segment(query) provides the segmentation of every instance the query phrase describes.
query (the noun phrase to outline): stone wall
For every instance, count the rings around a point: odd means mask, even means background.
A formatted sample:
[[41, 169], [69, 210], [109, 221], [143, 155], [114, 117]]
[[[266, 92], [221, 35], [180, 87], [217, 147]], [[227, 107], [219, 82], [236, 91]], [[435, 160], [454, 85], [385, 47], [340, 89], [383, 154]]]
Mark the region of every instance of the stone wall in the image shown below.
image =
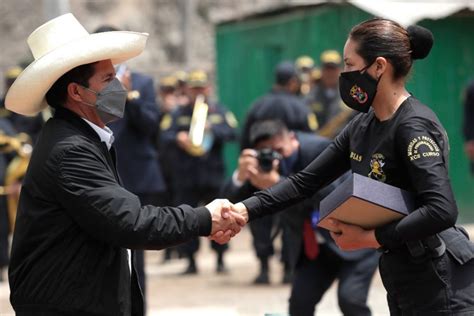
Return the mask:
[[[130, 66], [137, 70], [147, 73], [157, 78], [161, 75], [180, 69], [204, 68], [212, 73], [213, 71], [215, 53], [213, 21], [226, 17], [284, 3], [289, 0], [120, 0], [0, 0], [0, 72], [3, 73], [7, 68], [20, 62], [27, 62], [32, 60], [26, 41], [27, 37], [33, 30], [51, 17], [57, 15], [58, 2], [69, 9], [90, 33], [100, 25], [107, 24], [112, 25], [122, 29], [150, 33], [146, 49], [143, 54], [129, 62]], [[0, 81], [0, 93], [3, 93], [3, 75]]]

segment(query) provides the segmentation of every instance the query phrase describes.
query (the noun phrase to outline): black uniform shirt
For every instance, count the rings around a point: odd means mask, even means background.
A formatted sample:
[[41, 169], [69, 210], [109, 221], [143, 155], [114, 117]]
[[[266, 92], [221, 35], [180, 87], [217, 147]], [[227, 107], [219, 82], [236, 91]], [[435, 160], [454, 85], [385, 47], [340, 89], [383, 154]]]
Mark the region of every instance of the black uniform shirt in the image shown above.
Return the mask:
[[457, 217], [457, 211], [447, 171], [449, 146], [446, 132], [433, 112], [413, 97], [408, 97], [390, 119], [382, 122], [376, 118], [373, 111], [359, 115], [345, 128], [325, 151], [302, 171], [270, 189], [258, 193], [244, 202], [249, 212], [250, 220], [281, 209], [318, 190], [349, 169], [357, 173], [415, 193], [416, 209], [403, 219], [376, 229], [376, 239], [387, 248], [398, 247], [408, 240], [422, 239], [454, 225]]

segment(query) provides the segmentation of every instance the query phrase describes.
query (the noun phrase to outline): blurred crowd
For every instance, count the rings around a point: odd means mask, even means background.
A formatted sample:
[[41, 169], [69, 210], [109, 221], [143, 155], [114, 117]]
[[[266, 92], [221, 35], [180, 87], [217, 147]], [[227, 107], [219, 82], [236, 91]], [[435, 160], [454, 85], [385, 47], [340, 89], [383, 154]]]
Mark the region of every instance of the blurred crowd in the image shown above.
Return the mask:
[[[164, 205], [188, 204], [194, 207], [206, 204], [219, 197], [238, 202], [258, 190], [268, 188], [288, 176], [301, 170], [321, 152], [356, 114], [341, 101], [338, 84], [343, 63], [340, 53], [335, 50], [326, 50], [319, 56], [302, 56], [294, 60], [281, 61], [275, 68], [273, 87], [249, 106], [246, 116], [239, 122], [232, 112], [215, 99], [209, 73], [199, 68], [188, 72], [182, 70], [162, 76], [157, 82], [151, 77], [135, 71], [125, 64], [116, 65], [117, 76], [128, 92], [124, 118], [110, 124], [115, 140], [119, 173], [125, 188], [137, 195], [143, 204]], [[269, 259], [276, 254], [276, 239], [280, 239], [278, 255], [283, 268], [282, 283], [293, 284], [289, 308], [297, 315], [309, 314], [335, 279], [339, 281], [338, 299], [341, 311], [350, 311], [352, 315], [371, 315], [366, 303], [369, 286], [377, 265], [378, 255], [373, 249], [348, 253], [340, 250], [324, 230], [316, 228], [319, 201], [332, 190], [335, 185], [277, 216], [269, 216], [250, 223], [255, 254], [261, 267], [253, 282], [257, 285], [269, 285]], [[10, 112], [4, 108], [2, 99], [0, 112], [0, 282], [6, 275], [5, 270], [8, 265], [9, 237], [13, 229], [16, 204], [31, 150], [44, 122], [51, 116], [51, 110], [46, 110], [35, 117], [26, 117]], [[196, 239], [183, 245], [163, 251], [163, 262], [180, 259], [188, 261], [183, 275], [199, 273], [196, 257], [201, 241]], [[229, 246], [210, 242], [216, 254], [215, 273], [229, 273], [225, 261], [225, 254]], [[225, 166], [224, 145], [230, 142], [238, 142], [240, 149], [236, 166]], [[19, 65], [5, 71], [5, 93], [23, 69]], [[142, 289], [146, 289], [143, 250], [136, 258]], [[472, 155], [472, 138], [465, 149]], [[114, 30], [105, 28], [97, 31]]]

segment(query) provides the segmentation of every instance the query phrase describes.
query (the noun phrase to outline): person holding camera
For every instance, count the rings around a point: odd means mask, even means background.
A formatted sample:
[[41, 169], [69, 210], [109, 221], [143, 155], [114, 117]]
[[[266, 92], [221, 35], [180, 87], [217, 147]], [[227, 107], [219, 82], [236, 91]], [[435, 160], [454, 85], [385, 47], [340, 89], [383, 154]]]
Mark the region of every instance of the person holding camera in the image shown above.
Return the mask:
[[[316, 306], [334, 281], [338, 279], [338, 300], [340, 308], [344, 315], [371, 315], [370, 310], [366, 304], [369, 287], [377, 266], [379, 256], [375, 250], [363, 250], [347, 252], [339, 249], [326, 230], [318, 228], [315, 235], [312, 218], [317, 217], [319, 201], [333, 190], [342, 179], [340, 179], [315, 194], [311, 197], [287, 209], [281, 215], [284, 231], [284, 240], [288, 253], [290, 267], [295, 270], [289, 306], [291, 315], [313, 315]], [[276, 120], [267, 120], [254, 123], [250, 129], [250, 140], [253, 148], [242, 150], [237, 169], [224, 187], [225, 197], [234, 202], [247, 198], [260, 189], [267, 188], [302, 169], [322, 152], [331, 142], [327, 139], [313, 134], [289, 131], [283, 122]], [[254, 239], [254, 245], [261, 264], [260, 279], [266, 278], [268, 284], [268, 256], [272, 253], [271, 224], [266, 226], [260, 221], [275, 218], [272, 216], [267, 216], [249, 223]]]

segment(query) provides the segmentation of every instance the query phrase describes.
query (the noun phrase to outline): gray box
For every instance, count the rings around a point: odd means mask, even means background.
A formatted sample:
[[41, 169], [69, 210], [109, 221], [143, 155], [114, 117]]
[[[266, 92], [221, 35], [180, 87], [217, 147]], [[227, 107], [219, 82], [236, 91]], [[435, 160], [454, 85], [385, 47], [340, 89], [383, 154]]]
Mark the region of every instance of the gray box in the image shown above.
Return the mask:
[[358, 174], [353, 174], [320, 202], [320, 217], [318, 226], [331, 230], [329, 225], [326, 219], [333, 218], [345, 223], [357, 225], [365, 229], [372, 229], [402, 218], [414, 210], [414, 199], [413, 194], [394, 186], [386, 184]]

